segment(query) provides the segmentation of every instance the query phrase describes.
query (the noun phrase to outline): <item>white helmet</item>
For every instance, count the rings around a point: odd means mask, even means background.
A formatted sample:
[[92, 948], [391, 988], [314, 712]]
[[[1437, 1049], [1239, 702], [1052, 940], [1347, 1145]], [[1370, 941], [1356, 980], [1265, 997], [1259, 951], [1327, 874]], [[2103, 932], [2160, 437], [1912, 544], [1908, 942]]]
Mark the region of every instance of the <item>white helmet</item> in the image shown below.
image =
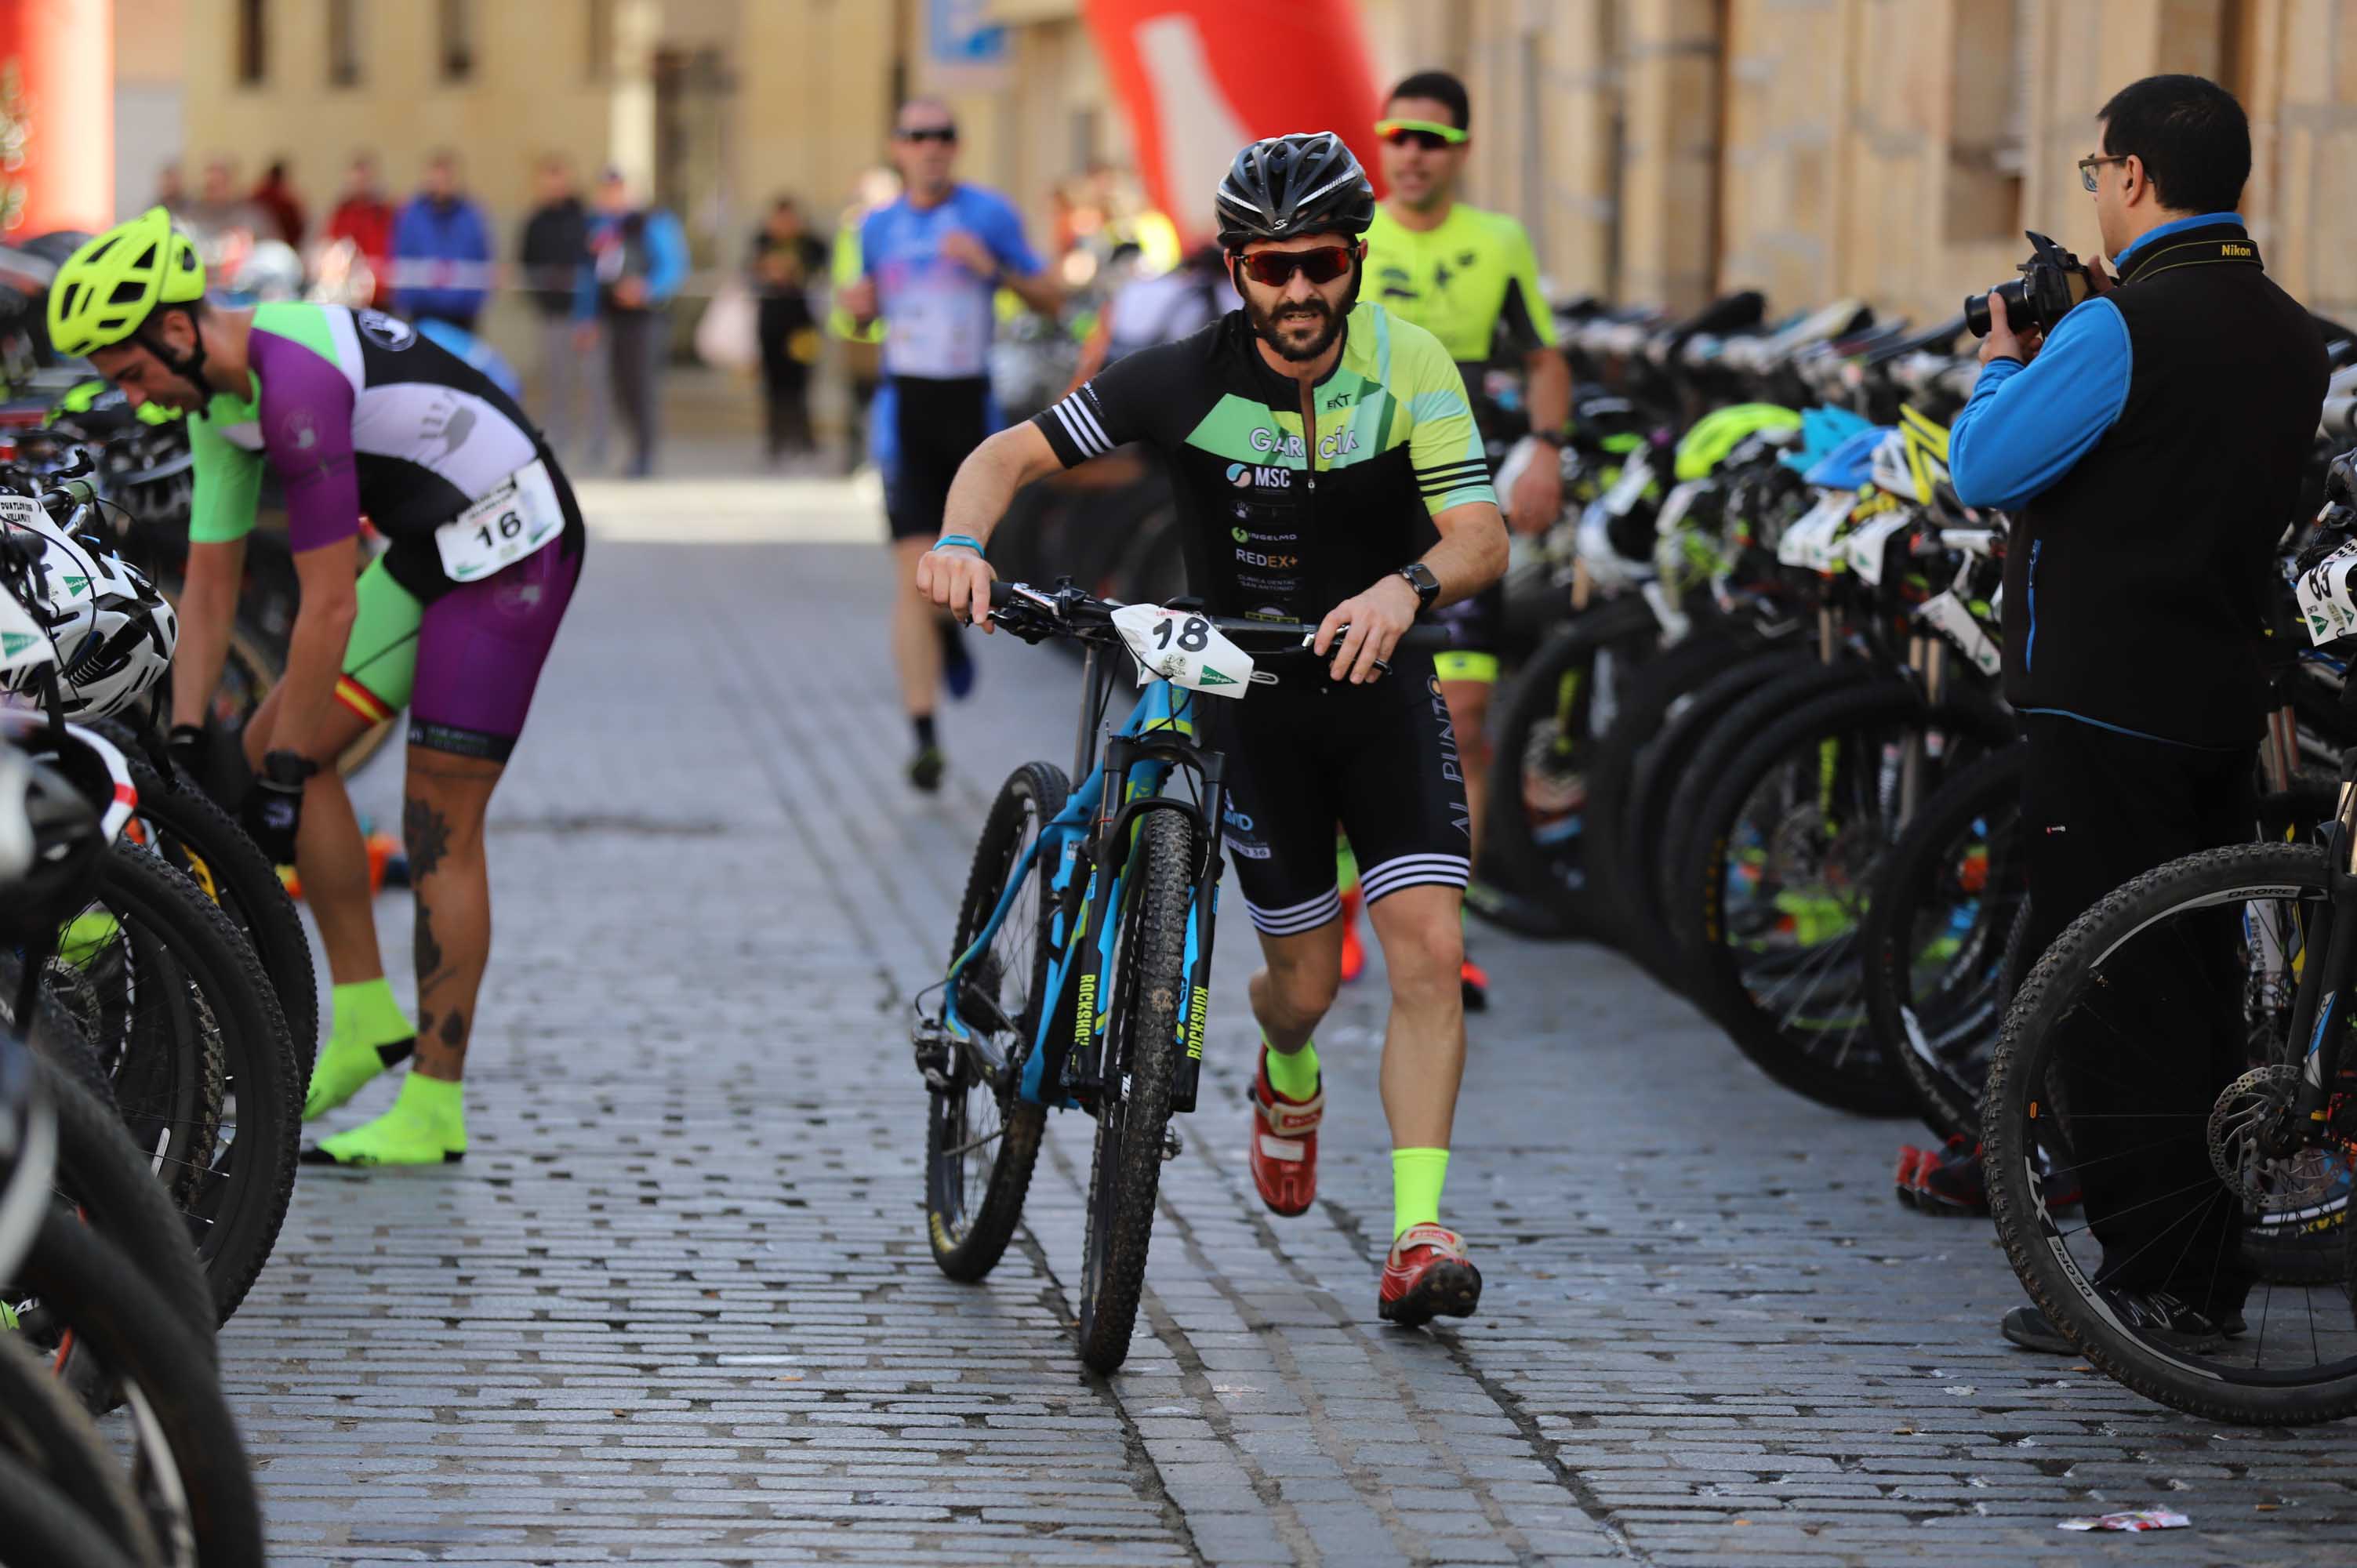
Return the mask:
[[[41, 553], [33, 569], [33, 595], [27, 607], [48, 632], [56, 649], [60, 692], [68, 718], [102, 718], [119, 712], [149, 689], [168, 671], [177, 643], [177, 614], [146, 576], [114, 552], [91, 540], [27, 526], [16, 536], [38, 542]], [[28, 680], [9, 682], [9, 690], [34, 691]]]

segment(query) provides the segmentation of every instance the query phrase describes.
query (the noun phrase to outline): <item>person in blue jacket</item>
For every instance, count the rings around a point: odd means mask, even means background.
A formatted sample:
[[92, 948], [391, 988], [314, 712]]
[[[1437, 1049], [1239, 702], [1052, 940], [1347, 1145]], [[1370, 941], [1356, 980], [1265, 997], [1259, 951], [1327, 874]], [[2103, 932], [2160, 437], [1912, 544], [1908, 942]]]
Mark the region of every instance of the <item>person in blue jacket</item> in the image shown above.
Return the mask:
[[576, 317], [603, 320], [608, 353], [612, 398], [630, 430], [633, 451], [628, 472], [632, 478], [651, 476], [658, 429], [659, 382], [669, 343], [669, 305], [687, 275], [689, 256], [682, 225], [668, 210], [634, 202], [628, 179], [619, 168], [608, 167], [600, 177], [595, 215], [587, 230], [588, 258], [576, 298]]
[[488, 297], [492, 253], [490, 230], [481, 208], [460, 191], [457, 156], [443, 150], [430, 158], [419, 194], [399, 209], [392, 235], [394, 313], [415, 323], [436, 318], [471, 334]]

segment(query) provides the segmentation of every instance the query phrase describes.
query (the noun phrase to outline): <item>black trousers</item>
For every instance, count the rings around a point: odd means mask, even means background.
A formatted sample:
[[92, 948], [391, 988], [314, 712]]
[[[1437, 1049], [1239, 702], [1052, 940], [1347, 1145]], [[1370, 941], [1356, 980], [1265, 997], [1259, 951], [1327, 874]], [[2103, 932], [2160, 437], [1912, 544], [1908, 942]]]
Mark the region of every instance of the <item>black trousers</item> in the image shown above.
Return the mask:
[[[2223, 908], [2137, 934], [2104, 961], [2103, 981], [2063, 1024], [2053, 1058], [2066, 1069], [2061, 1086], [2088, 1220], [2104, 1251], [2101, 1280], [2126, 1289], [2169, 1288], [2200, 1309], [2222, 1311], [2239, 1306], [2252, 1281], [2240, 1255], [2240, 1212], [2211, 1168], [2206, 1120], [2218, 1091], [2249, 1065], [2241, 1013], [2242, 976], [2237, 950], [2238, 908]], [[2023, 718], [2029, 746], [2022, 796], [2031, 908], [2024, 964], [2031, 964], [2072, 921], [2119, 886], [2162, 864], [2203, 850], [2252, 841], [2256, 832], [2255, 746], [2210, 751], [2119, 733], [2072, 719], [2032, 713]]]
[[768, 453], [772, 458], [790, 453], [806, 453], [812, 449], [813, 440], [808, 402], [811, 366], [793, 355], [791, 346], [795, 334], [813, 324], [799, 300], [763, 299], [759, 306], [759, 329], [767, 416]]
[[659, 311], [614, 309], [604, 319], [612, 398], [631, 437], [630, 473], [643, 475], [651, 470], [658, 439], [659, 382], [668, 345], [668, 317]]

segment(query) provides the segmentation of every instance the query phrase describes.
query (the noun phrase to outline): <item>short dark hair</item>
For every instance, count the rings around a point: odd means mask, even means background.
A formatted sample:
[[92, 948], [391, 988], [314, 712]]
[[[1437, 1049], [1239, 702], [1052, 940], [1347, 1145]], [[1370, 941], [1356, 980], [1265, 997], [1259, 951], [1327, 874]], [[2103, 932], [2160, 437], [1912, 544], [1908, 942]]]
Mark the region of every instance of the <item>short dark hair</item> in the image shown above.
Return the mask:
[[2099, 111], [2106, 156], [2139, 157], [2163, 207], [2190, 212], [2227, 211], [2236, 208], [2251, 169], [2252, 155], [2247, 116], [2237, 100], [2224, 87], [2200, 76], [2173, 74], [2147, 77], [2121, 90]]
[[1453, 73], [1435, 70], [1414, 72], [1394, 84], [1384, 101], [1386, 104], [1403, 99], [1424, 99], [1441, 102], [1451, 111], [1454, 127], [1461, 131], [1469, 129], [1469, 98], [1464, 83]]

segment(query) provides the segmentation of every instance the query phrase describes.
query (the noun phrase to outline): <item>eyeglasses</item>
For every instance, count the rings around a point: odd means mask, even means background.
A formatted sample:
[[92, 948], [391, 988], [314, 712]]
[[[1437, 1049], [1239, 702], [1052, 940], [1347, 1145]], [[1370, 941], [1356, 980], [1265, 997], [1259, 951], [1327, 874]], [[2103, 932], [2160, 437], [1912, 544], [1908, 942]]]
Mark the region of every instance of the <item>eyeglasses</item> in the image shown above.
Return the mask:
[[1456, 127], [1423, 120], [1389, 119], [1376, 122], [1374, 129], [1377, 137], [1395, 146], [1415, 145], [1424, 150], [1434, 151], [1465, 143], [1468, 139], [1468, 132]]
[[1335, 245], [1302, 251], [1269, 251], [1239, 258], [1245, 275], [1264, 286], [1285, 287], [1297, 270], [1314, 285], [1327, 284], [1344, 274], [1357, 256], [1357, 247]]
[[2091, 156], [2078, 160], [2077, 166], [2084, 190], [2091, 193], [2098, 191], [2097, 169], [2104, 165], [2113, 163], [2125, 163], [2131, 155], [2118, 156]]
[[897, 139], [909, 143], [937, 142], [946, 145], [954, 145], [958, 139], [956, 128], [952, 126], [930, 126], [899, 130], [895, 133]]

